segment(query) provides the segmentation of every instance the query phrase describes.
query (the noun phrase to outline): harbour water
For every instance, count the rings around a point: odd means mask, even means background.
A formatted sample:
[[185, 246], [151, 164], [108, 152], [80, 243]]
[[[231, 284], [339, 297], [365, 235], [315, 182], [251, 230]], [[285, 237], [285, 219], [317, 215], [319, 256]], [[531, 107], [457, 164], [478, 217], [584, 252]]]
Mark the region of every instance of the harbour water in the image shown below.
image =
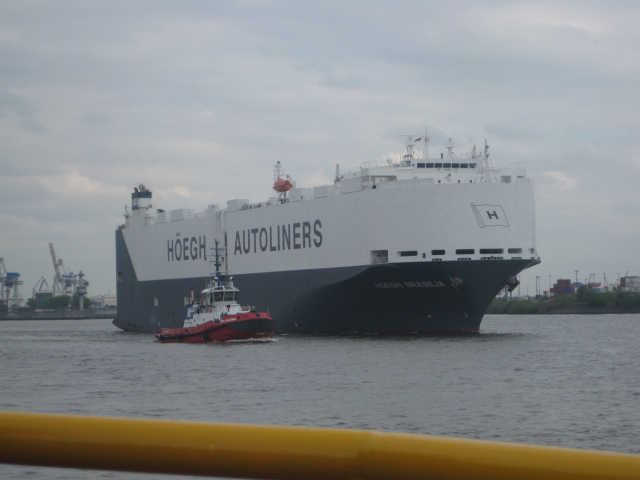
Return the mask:
[[[623, 315], [485, 316], [480, 334], [456, 336], [279, 336], [268, 342], [195, 345], [157, 344], [153, 335], [121, 332], [107, 320], [0, 321], [0, 411], [55, 413], [378, 430], [633, 453], [640, 454], [640, 348], [640, 315]], [[117, 478], [146, 480], [159, 477], [155, 475], [0, 465], [0, 478], [58, 479]], [[165, 476], [159, 478], [193, 478]]]

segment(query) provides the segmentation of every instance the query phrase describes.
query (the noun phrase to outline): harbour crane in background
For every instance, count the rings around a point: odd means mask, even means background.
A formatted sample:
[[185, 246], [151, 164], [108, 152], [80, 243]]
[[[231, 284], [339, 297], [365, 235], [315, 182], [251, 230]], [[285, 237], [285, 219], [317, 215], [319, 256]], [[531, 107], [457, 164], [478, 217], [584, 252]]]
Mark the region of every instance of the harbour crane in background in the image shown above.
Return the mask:
[[10, 307], [10, 306], [17, 307], [21, 306], [22, 300], [19, 294], [19, 285], [24, 284], [20, 279], [20, 273], [8, 272], [4, 263], [4, 259], [0, 256], [0, 302]]
[[44, 277], [41, 277], [35, 285], [34, 285], [32, 293], [34, 298], [36, 297], [36, 293], [42, 291], [43, 287], [46, 285], [47, 289], [49, 289], [49, 285]]
[[73, 273], [68, 271], [62, 259], [57, 259], [53, 244], [49, 243], [50, 250], [54, 268], [54, 275], [52, 288], [53, 296], [68, 294], [72, 289], [75, 283]]
[[[81, 270], [78, 275], [76, 275], [67, 269], [62, 259], [58, 259], [55, 252], [53, 244], [49, 242], [49, 246], [54, 267], [54, 275], [52, 291], [54, 297], [57, 295], [71, 295], [75, 294], [81, 297], [81, 300], [87, 293], [88, 281], [84, 280], [84, 274]], [[83, 309], [83, 299], [80, 302], [80, 308]]]
[[[43, 276], [36, 283], [33, 288], [32, 294], [32, 298], [35, 302], [35, 308], [45, 308], [45, 298], [49, 297], [50, 298], [52, 297], [52, 293], [46, 280]], [[46, 286], [46, 289], [43, 288]]]
[[0, 292], [0, 299], [3, 303], [5, 301], [4, 292], [4, 281], [6, 277], [7, 273], [3, 258], [1, 256], [0, 258], [0, 284], [2, 285], [2, 289]]
[[0, 256], [0, 303], [4, 304], [8, 304], [8, 299], [9, 293], [8, 288], [5, 293], [5, 279], [7, 279], [7, 271], [4, 263], [4, 259]]

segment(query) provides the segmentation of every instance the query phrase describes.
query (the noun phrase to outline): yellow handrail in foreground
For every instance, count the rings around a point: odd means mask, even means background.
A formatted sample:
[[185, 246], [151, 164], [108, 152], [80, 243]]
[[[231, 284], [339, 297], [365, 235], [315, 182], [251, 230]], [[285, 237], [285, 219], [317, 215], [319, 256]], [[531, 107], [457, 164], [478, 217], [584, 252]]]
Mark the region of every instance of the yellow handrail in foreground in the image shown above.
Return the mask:
[[140, 472], [267, 479], [491, 479], [563, 479], [640, 479], [640, 456], [625, 454], [567, 449], [372, 431], [202, 423], [193, 422], [0, 412], [0, 463]]

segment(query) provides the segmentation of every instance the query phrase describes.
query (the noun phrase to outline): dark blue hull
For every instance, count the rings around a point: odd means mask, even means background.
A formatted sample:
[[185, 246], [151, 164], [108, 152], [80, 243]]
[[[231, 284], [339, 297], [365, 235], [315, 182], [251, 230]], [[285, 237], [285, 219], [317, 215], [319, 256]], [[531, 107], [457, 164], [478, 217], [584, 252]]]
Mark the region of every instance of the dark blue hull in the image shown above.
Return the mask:
[[[251, 303], [259, 311], [268, 311], [276, 322], [276, 333], [353, 333], [478, 332], [486, 308], [509, 280], [523, 270], [540, 262], [536, 259], [520, 260], [490, 260], [435, 262], [431, 261], [306, 270], [234, 275], [234, 283], [240, 290], [240, 303]], [[156, 332], [163, 328], [182, 328], [185, 312], [185, 299], [192, 291], [198, 294], [205, 286], [205, 278], [174, 279], [142, 282], [137, 280], [122, 234], [116, 231], [116, 251], [118, 314], [113, 323], [122, 330]]]

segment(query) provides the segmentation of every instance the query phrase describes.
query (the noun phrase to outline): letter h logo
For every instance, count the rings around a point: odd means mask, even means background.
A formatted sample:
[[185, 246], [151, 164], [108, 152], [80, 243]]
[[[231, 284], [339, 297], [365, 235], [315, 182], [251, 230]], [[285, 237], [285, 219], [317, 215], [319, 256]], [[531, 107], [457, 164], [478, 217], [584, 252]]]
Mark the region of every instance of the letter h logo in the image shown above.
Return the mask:
[[471, 205], [479, 225], [481, 228], [498, 226], [509, 227], [509, 224], [505, 213], [501, 205], [492, 205], [484, 204], [476, 205], [472, 203]]

